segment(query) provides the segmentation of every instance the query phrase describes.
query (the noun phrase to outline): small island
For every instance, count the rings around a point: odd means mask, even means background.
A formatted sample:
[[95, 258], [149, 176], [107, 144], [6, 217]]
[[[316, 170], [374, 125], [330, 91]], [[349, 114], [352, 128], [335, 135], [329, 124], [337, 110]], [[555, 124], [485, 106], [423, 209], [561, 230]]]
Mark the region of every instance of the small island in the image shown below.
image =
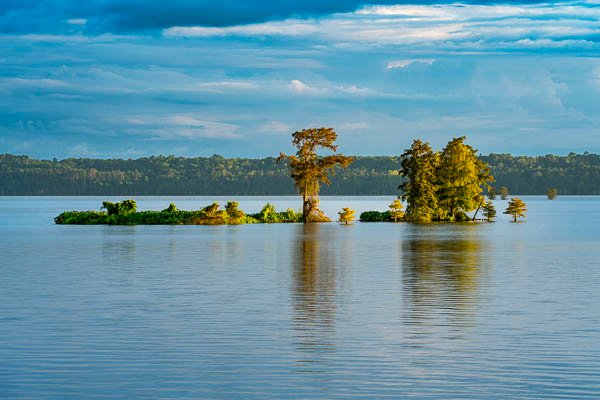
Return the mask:
[[[319, 208], [319, 192], [322, 184], [330, 184], [337, 168], [346, 168], [355, 160], [351, 157], [337, 153], [337, 133], [331, 128], [310, 128], [292, 133], [292, 143], [297, 149], [295, 155], [279, 154], [278, 161], [287, 163], [297, 191], [302, 197], [302, 211], [290, 209], [279, 213], [272, 204], [267, 203], [259, 213], [249, 214], [240, 209], [238, 202], [229, 201], [223, 209], [217, 201], [201, 209], [189, 211], [180, 210], [172, 203], [162, 211], [138, 211], [135, 200], [124, 200], [120, 202], [104, 202], [100, 211], [65, 211], [54, 219], [57, 224], [95, 225], [99, 224], [118, 225], [232, 225], [266, 223], [312, 223], [333, 222]], [[398, 188], [402, 194], [390, 204], [388, 211], [365, 211], [360, 214], [360, 222], [408, 222], [412, 223], [493, 221], [497, 213], [492, 201], [495, 197], [495, 190], [491, 185], [494, 179], [487, 164], [477, 157], [477, 150], [464, 143], [466, 136], [451, 140], [442, 151], [434, 151], [427, 142], [416, 139], [401, 157], [401, 164], [398, 175], [403, 178]], [[525, 216], [525, 202], [513, 197], [505, 214], [513, 216], [513, 221]], [[349, 226], [354, 220], [354, 210], [345, 207], [340, 213], [339, 223]], [[508, 195], [508, 189], [503, 187], [500, 191], [504, 200]], [[324, 156], [318, 153], [324, 149], [335, 153]], [[484, 218], [477, 219], [480, 210]], [[473, 217], [466, 214], [473, 211]], [[406, 211], [402, 202], [406, 202]]]

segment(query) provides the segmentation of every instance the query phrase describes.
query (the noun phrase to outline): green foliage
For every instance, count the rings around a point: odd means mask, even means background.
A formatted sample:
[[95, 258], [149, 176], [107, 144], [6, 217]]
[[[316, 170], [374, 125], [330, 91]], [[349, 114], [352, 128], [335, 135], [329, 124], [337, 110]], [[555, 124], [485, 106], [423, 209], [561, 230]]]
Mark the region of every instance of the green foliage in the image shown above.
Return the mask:
[[360, 214], [359, 220], [362, 222], [392, 222], [392, 217], [390, 211], [365, 211]]
[[277, 212], [276, 208], [271, 203], [267, 203], [262, 209], [259, 213], [252, 215], [253, 218], [262, 223], [294, 223], [303, 221], [303, 217], [301, 212], [296, 212], [292, 209], [289, 209], [283, 212]]
[[320, 148], [336, 152], [338, 147], [335, 143], [337, 139], [337, 133], [331, 128], [317, 128], [305, 129], [292, 133], [292, 143], [297, 149], [296, 155], [287, 155], [281, 152], [277, 161], [286, 161], [290, 169], [290, 174], [299, 193], [303, 199], [303, 219], [305, 223], [312, 222], [326, 222], [331, 221], [318, 208], [318, 197], [321, 184], [331, 184], [330, 177], [334, 175], [336, 165], [347, 168], [352, 162], [354, 158], [336, 154], [325, 156], [321, 156], [316, 153]]
[[173, 212], [163, 211], [146, 211], [131, 213], [124, 215], [113, 214], [109, 215], [107, 212], [89, 211], [68, 211], [62, 213], [55, 218], [55, 223], [60, 224], [97, 225], [99, 224], [118, 225], [172, 225], [189, 223], [199, 217], [199, 211], [177, 211]]
[[220, 210], [220, 206], [218, 202], [215, 202], [210, 205], [203, 208], [200, 212], [199, 217], [193, 220], [193, 224], [204, 225], [224, 225], [229, 223], [229, 216], [226, 210]]
[[440, 154], [440, 161], [436, 173], [438, 187], [437, 192], [439, 206], [449, 221], [462, 221], [464, 217], [457, 214], [475, 210], [481, 202], [483, 189], [488, 188], [493, 179], [489, 172], [489, 167], [477, 158], [477, 151], [468, 145], [464, 144], [465, 136], [450, 141]]
[[56, 224], [82, 224], [89, 225], [102, 224], [106, 223], [107, 216], [107, 212], [89, 211], [67, 211], [58, 215], [54, 220]]
[[410, 149], [405, 150], [401, 157], [401, 165], [400, 174], [407, 179], [399, 187], [402, 193], [402, 198], [408, 202], [405, 218], [408, 222], [424, 223], [435, 221], [467, 221], [466, 212], [474, 210], [481, 204], [483, 190], [490, 188], [489, 184], [493, 179], [489, 172], [489, 167], [477, 157], [475, 149], [468, 145], [464, 144], [465, 137], [459, 137], [450, 141], [442, 152], [434, 152], [426, 141], [414, 140]]
[[558, 194], [558, 190], [555, 188], [551, 188], [547, 190], [547, 197], [549, 200], [553, 200], [557, 198]]
[[167, 208], [161, 211], [166, 212], [171, 212], [169, 213], [177, 212], [178, 210], [175, 204], [171, 202]]
[[[247, 215], [239, 208], [239, 202], [229, 201], [224, 209], [220, 209], [219, 203], [214, 203], [200, 210], [190, 211], [178, 210], [173, 203], [166, 209], [161, 211], [150, 211], [115, 213], [114, 208], [112, 214], [100, 211], [71, 211], [63, 212], [54, 219], [56, 224], [69, 224], [92, 225], [104, 224], [115, 225], [170, 225], [185, 224], [208, 225], [229, 225], [263, 223], [293, 223], [302, 222], [302, 214], [291, 209], [281, 212], [277, 212], [274, 206], [270, 204], [265, 205], [259, 214]], [[119, 209], [112, 202], [108, 207], [115, 207]]]
[[489, 187], [487, 191], [487, 196], [489, 200], [495, 200], [497, 196], [497, 195], [496, 191], [494, 187]]
[[526, 205], [520, 198], [514, 197], [509, 201], [508, 206], [504, 213], [505, 214], [513, 216], [513, 222], [517, 222], [517, 219], [521, 217], [524, 218], [527, 210]]
[[469, 222], [473, 220], [464, 212], [465, 211], [460, 210], [455, 213], [454, 218], [452, 222]]
[[274, 205], [267, 203], [262, 209], [258, 215], [259, 216], [257, 219], [264, 223], [275, 223], [282, 222], [279, 220], [279, 216]]
[[423, 142], [417, 139], [413, 141], [411, 148], [405, 150], [401, 157], [401, 164], [400, 175], [406, 179], [399, 187], [402, 193], [402, 199], [408, 202], [405, 215], [407, 221], [419, 223], [429, 222], [440, 215], [440, 208], [438, 207], [436, 170], [439, 164], [439, 155], [432, 150], [428, 142]]
[[262, 222], [260, 221], [253, 216], [251, 215], [245, 215], [242, 223], [245, 224], [257, 224]]
[[355, 210], [346, 207], [341, 210], [343, 211], [338, 212], [339, 217], [338, 221], [342, 224], [350, 224], [354, 222], [355, 220]]
[[287, 223], [296, 223], [303, 222], [303, 216], [301, 212], [299, 211], [297, 212], [290, 208], [289, 207], [286, 211], [282, 212], [279, 213], [281, 221]]
[[137, 206], [136, 202], [133, 200], [125, 200], [115, 203], [106, 201], [102, 203], [102, 209], [106, 209], [108, 215], [116, 215], [121, 216], [130, 214], [136, 212]]
[[482, 208], [482, 212], [484, 216], [487, 220], [488, 222], [492, 222], [496, 216], [498, 214], [497, 213], [492, 201], [488, 201], [483, 204]]
[[244, 223], [245, 219], [245, 214], [239, 207], [239, 202], [229, 201], [226, 206], [225, 210], [228, 216], [228, 224], [240, 224]]

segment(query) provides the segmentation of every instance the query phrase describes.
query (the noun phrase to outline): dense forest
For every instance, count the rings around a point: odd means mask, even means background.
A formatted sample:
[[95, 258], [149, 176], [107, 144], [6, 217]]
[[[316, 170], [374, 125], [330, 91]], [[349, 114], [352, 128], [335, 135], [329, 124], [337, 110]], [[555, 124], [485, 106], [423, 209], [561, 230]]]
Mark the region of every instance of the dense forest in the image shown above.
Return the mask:
[[[36, 160], [27, 156], [0, 155], [0, 195], [292, 195], [296, 193], [286, 165], [277, 163], [274, 157], [259, 159], [230, 159], [220, 156], [189, 158], [170, 156], [157, 156], [135, 159], [94, 159]], [[514, 195], [545, 194], [548, 188], [557, 188], [560, 195], [573, 194], [600, 194], [600, 154], [570, 154], [566, 156], [549, 155], [536, 157], [493, 154], [479, 157], [488, 164], [495, 179], [493, 187], [507, 186]], [[397, 195], [401, 178], [398, 173], [400, 166], [400, 157], [357, 157], [349, 167], [338, 171], [330, 186], [323, 186], [322, 195]]]

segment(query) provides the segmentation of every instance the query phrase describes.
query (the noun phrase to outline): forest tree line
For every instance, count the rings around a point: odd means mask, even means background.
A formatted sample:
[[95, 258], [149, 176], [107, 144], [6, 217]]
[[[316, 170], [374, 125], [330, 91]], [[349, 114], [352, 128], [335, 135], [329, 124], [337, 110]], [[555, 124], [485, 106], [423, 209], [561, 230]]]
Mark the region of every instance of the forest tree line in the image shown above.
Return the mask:
[[[24, 156], [5, 154], [0, 156], [0, 195], [291, 195], [296, 194], [287, 166], [278, 162], [274, 156], [260, 159], [226, 158], [219, 156], [190, 158], [170, 156], [157, 156], [134, 159], [103, 159], [73, 158], [61, 160], [39, 160]], [[581, 154], [570, 153], [566, 156], [513, 156], [509, 154], [492, 154], [478, 157], [490, 166], [490, 173], [495, 177], [494, 188], [508, 187], [511, 193], [522, 195], [544, 195], [549, 188], [557, 188], [561, 195], [576, 194], [600, 195], [600, 155], [587, 153]], [[374, 157], [355, 157], [353, 163], [344, 169], [338, 169], [331, 185], [322, 187], [321, 195], [396, 195], [402, 179], [398, 173], [401, 161], [400, 156], [378, 156]]]

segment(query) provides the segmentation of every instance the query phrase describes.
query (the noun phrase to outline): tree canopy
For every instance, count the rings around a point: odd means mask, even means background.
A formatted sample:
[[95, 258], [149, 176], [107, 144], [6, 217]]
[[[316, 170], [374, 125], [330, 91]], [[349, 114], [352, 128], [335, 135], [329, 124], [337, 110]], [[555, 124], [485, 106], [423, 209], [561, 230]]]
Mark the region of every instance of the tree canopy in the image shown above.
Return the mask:
[[518, 218], [525, 218], [525, 214], [527, 210], [526, 205], [519, 197], [514, 197], [509, 201], [507, 209], [504, 212], [504, 214], [513, 216], [513, 221], [516, 222]]
[[464, 144], [465, 136], [452, 139], [441, 152], [434, 152], [429, 144], [418, 139], [414, 140], [412, 146], [402, 154], [400, 175], [406, 179], [399, 187], [402, 193], [402, 198], [407, 201], [406, 220], [413, 222], [447, 221], [459, 221], [468, 219], [465, 213], [478, 208], [483, 202], [482, 191], [491, 189], [489, 183], [494, 180], [490, 173], [489, 166], [478, 158], [475, 151], [471, 146]]
[[333, 128], [312, 128], [294, 132], [292, 143], [297, 149], [296, 155], [287, 155], [281, 152], [277, 161], [286, 161], [290, 168], [290, 175], [294, 181], [296, 188], [303, 199], [303, 214], [305, 223], [330, 221], [318, 208], [318, 197], [321, 184], [331, 184], [330, 178], [334, 173], [335, 166], [347, 167], [352, 163], [353, 158], [338, 154], [323, 156], [318, 154], [319, 148], [336, 152], [339, 146], [335, 143], [337, 139], [337, 135]]
[[400, 175], [406, 179], [399, 187], [402, 193], [402, 199], [408, 202], [405, 215], [407, 220], [413, 222], [428, 222], [439, 216], [439, 212], [437, 192], [437, 181], [436, 170], [439, 163], [439, 154], [433, 151], [428, 142], [423, 142], [417, 139], [413, 142], [412, 146], [403, 153], [401, 157], [401, 164]]
[[343, 211], [338, 212], [339, 217], [338, 221], [342, 224], [350, 224], [354, 222], [355, 220], [355, 210], [346, 207], [341, 210]]

